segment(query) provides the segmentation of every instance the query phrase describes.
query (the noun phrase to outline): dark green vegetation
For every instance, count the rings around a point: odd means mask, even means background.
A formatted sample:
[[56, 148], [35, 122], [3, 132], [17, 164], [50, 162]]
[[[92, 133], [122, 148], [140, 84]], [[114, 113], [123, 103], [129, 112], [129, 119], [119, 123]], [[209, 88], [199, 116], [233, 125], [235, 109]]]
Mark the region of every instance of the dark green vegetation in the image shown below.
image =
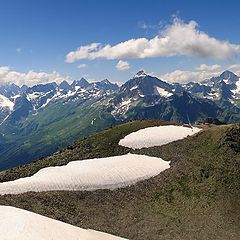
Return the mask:
[[111, 190], [100, 190], [92, 192], [63, 192], [27, 193], [19, 195], [8, 195], [0, 197], [0, 204], [5, 204], [23, 208], [32, 211], [82, 227], [104, 231], [131, 239], [142, 240], [175, 239], [182, 240], [205, 239], [238, 240], [240, 235], [240, 148], [240, 127], [236, 125], [205, 127], [203, 131], [194, 136], [159, 147], [155, 147], [133, 151], [117, 145], [118, 141], [125, 135], [140, 128], [162, 124], [161, 122], [147, 121], [124, 124], [94, 135], [82, 140], [62, 151], [57, 153], [51, 157], [43, 159], [31, 164], [1, 173], [1, 181], [15, 179], [17, 175], [24, 176], [31, 175], [43, 166], [60, 165], [76, 159], [110, 156], [117, 154], [123, 154], [130, 151], [141, 154], [160, 157], [166, 160], [171, 160], [171, 168], [155, 177], [124, 189]]
[[[97, 107], [93, 107], [83, 104], [79, 105], [74, 102], [65, 105], [61, 103], [51, 105], [42, 111], [39, 111], [37, 115], [31, 115], [29, 118], [0, 127], [0, 131], [4, 134], [4, 139], [0, 140], [0, 169], [5, 169], [28, 163], [41, 157], [52, 154], [54, 152], [74, 142], [75, 140], [110, 127], [115, 121], [111, 115], [101, 111], [101, 106]], [[94, 120], [94, 124], [90, 124], [92, 120]]]

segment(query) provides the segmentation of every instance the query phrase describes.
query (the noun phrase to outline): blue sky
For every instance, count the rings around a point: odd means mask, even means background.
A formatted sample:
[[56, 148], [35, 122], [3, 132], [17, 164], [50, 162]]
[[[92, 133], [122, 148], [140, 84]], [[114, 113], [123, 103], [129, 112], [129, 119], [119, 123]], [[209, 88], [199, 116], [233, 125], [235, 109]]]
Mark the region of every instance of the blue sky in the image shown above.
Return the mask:
[[[55, 71], [49, 79], [61, 79], [68, 75], [70, 79], [77, 79], [85, 76], [91, 80], [99, 80], [107, 78], [113, 81], [124, 82], [140, 69], [144, 69], [148, 72], [165, 78], [170, 81], [175, 77], [183, 81], [194, 80], [204, 71], [208, 71], [203, 78], [209, 74], [216, 74], [220, 71], [229, 67], [238, 72], [240, 69], [239, 65], [240, 23], [239, 13], [240, 2], [236, 0], [209, 1], [173, 0], [169, 1], [157, 0], [120, 0], [97, 0], [47, 0], [36, 1], [32, 0], [0, 0], [0, 29], [1, 33], [0, 42], [0, 82], [3, 75], [5, 81], [15, 81], [19, 84], [19, 79], [24, 77], [31, 82], [31, 76], [38, 78], [37, 72], [45, 72], [49, 74]], [[182, 46], [175, 46], [171, 49], [172, 44], [167, 45], [167, 53], [162, 53], [143, 54], [139, 53], [127, 54], [116, 53], [114, 49], [97, 57], [96, 53], [108, 44], [112, 47], [129, 40], [143, 38], [147, 41], [164, 33], [164, 38], [169, 37], [166, 29], [172, 32], [171, 27], [178, 23], [180, 30], [185, 27], [190, 28], [190, 21], [194, 21], [198, 25], [191, 28], [197, 31], [201, 31], [209, 37], [219, 41], [219, 52], [223, 54], [219, 57], [215, 50], [201, 49], [205, 53], [197, 55], [190, 53]], [[69, 52], [76, 52], [77, 48], [90, 45], [92, 43], [101, 43], [94, 51], [95, 56], [85, 57], [81, 54], [80, 59], [76, 58], [70, 63], [66, 61], [66, 57]], [[230, 49], [225, 50], [222, 41], [228, 41]], [[180, 35], [179, 42], [183, 42], [188, 38]], [[44, 80], [43, 73], [39, 79], [32, 82], [40, 82]], [[156, 51], [150, 43], [150, 51]], [[5, 73], [1, 75], [1, 67], [4, 68]], [[17, 74], [9, 74], [6, 78], [6, 73], [14, 72]], [[214, 52], [206, 56], [206, 51]], [[120, 60], [119, 69], [115, 67]], [[26, 75], [31, 70], [32, 74]]]

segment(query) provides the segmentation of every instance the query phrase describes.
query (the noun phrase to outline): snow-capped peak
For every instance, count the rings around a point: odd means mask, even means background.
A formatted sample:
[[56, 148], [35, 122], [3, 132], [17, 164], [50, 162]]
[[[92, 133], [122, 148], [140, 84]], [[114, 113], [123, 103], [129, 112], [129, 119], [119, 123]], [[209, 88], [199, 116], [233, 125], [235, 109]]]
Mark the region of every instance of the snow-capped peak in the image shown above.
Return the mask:
[[239, 77], [235, 74], [232, 72], [228, 70], [224, 71], [220, 76], [222, 78], [226, 80], [238, 81]]
[[101, 81], [102, 83], [107, 84], [111, 84], [109, 80], [107, 79], [105, 79]]
[[147, 74], [144, 70], [140, 70], [134, 77], [135, 78], [143, 77], [147, 76]]

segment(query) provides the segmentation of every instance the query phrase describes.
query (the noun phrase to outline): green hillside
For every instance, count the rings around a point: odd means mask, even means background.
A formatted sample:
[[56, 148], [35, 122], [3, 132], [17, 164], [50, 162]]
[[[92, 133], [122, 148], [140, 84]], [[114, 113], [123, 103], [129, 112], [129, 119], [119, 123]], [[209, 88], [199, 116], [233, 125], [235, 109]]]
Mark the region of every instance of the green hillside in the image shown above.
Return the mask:
[[41, 157], [49, 155], [58, 150], [72, 143], [77, 139], [87, 136], [90, 134], [109, 128], [115, 121], [111, 115], [103, 111], [101, 106], [92, 107], [84, 104], [79, 106], [75, 103], [66, 105], [60, 104], [51, 105], [43, 111], [39, 111], [37, 115], [32, 115], [24, 120], [6, 127], [4, 125], [0, 130], [4, 135], [4, 139], [0, 140], [0, 169], [5, 169], [28, 163]]

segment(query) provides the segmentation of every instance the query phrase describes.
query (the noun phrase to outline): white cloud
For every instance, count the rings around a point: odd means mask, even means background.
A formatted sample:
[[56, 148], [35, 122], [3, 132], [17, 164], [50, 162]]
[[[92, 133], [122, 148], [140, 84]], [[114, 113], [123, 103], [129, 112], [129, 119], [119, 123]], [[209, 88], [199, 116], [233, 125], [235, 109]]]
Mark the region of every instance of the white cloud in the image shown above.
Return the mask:
[[22, 49], [21, 48], [17, 48], [16, 51], [17, 53], [21, 53], [22, 51]]
[[88, 66], [85, 64], [79, 64], [81, 65], [78, 65], [78, 68], [82, 69], [80, 68], [86, 68]]
[[174, 19], [173, 23], [165, 27], [165, 29], [160, 32], [160, 34], [151, 39], [142, 38], [132, 39], [117, 44], [112, 46], [109, 44], [103, 46], [99, 43], [94, 43], [84, 46], [79, 47], [76, 51], [72, 51], [66, 55], [66, 62], [71, 63], [81, 59], [93, 59], [100, 58], [111, 59], [134, 58], [162, 57], [177, 56], [187, 56], [205, 58], [210, 58], [221, 59], [232, 58], [240, 54], [240, 45], [233, 44], [227, 41], [218, 40], [199, 30], [196, 21], [191, 21], [186, 23], [178, 19]]
[[196, 71], [190, 71], [176, 70], [172, 72], [161, 75], [160, 78], [166, 81], [171, 82], [185, 83], [190, 82], [200, 82], [211, 77], [220, 75], [223, 70], [222, 70], [220, 65], [211, 65], [201, 64], [200, 66], [196, 68]]
[[163, 74], [165, 75], [160, 76], [160, 78], [166, 81], [171, 82], [185, 83], [190, 82], [200, 82], [207, 78], [212, 77], [215, 75], [217, 76], [219, 74], [208, 73], [210, 72], [192, 71], [188, 71], [176, 70], [174, 71], [169, 73]]
[[116, 64], [116, 68], [121, 71], [129, 69], [130, 67], [129, 63], [126, 61], [118, 60], [120, 61]]
[[196, 68], [196, 70], [201, 71], [214, 72], [222, 68], [221, 67], [221, 66], [217, 64], [211, 65], [201, 64], [200, 66]]
[[[219, 76], [224, 70], [221, 66], [216, 64], [212, 65], [201, 64], [199, 67], [197, 67], [195, 71], [190, 71], [176, 70], [172, 72], [170, 72], [160, 76], [160, 78], [166, 81], [171, 82], [185, 83], [190, 82], [200, 82], [206, 79], [208, 79], [215, 76]], [[240, 64], [233, 64], [235, 65], [231, 65], [226, 68], [227, 69], [232, 71], [239, 76], [240, 76]]]
[[14, 83], [20, 86], [24, 84], [29, 85], [27, 86], [32, 86], [36, 84], [47, 83], [52, 82], [56, 82], [58, 83], [64, 80], [70, 80], [70, 76], [63, 76], [58, 73], [59, 72], [54, 71], [50, 73], [44, 72], [36, 72], [31, 70], [25, 73], [18, 72], [16, 71], [12, 71], [9, 67], [5, 66], [1, 67], [0, 68], [0, 84], [7, 84]]
[[85, 59], [89, 58], [89, 55], [90, 53], [98, 50], [100, 46], [100, 43], [93, 43], [91, 44], [79, 47], [76, 51], [73, 51], [67, 54], [66, 58], [66, 62], [71, 63], [75, 62], [77, 60], [81, 59]]
[[230, 65], [227, 69], [234, 72], [235, 73], [239, 76], [240, 76], [240, 64], [232, 64], [234, 65]]
[[148, 24], [144, 22], [140, 22], [138, 23], [138, 27], [145, 30], [152, 29], [158, 29], [163, 26], [163, 23], [161, 21], [157, 24]]

